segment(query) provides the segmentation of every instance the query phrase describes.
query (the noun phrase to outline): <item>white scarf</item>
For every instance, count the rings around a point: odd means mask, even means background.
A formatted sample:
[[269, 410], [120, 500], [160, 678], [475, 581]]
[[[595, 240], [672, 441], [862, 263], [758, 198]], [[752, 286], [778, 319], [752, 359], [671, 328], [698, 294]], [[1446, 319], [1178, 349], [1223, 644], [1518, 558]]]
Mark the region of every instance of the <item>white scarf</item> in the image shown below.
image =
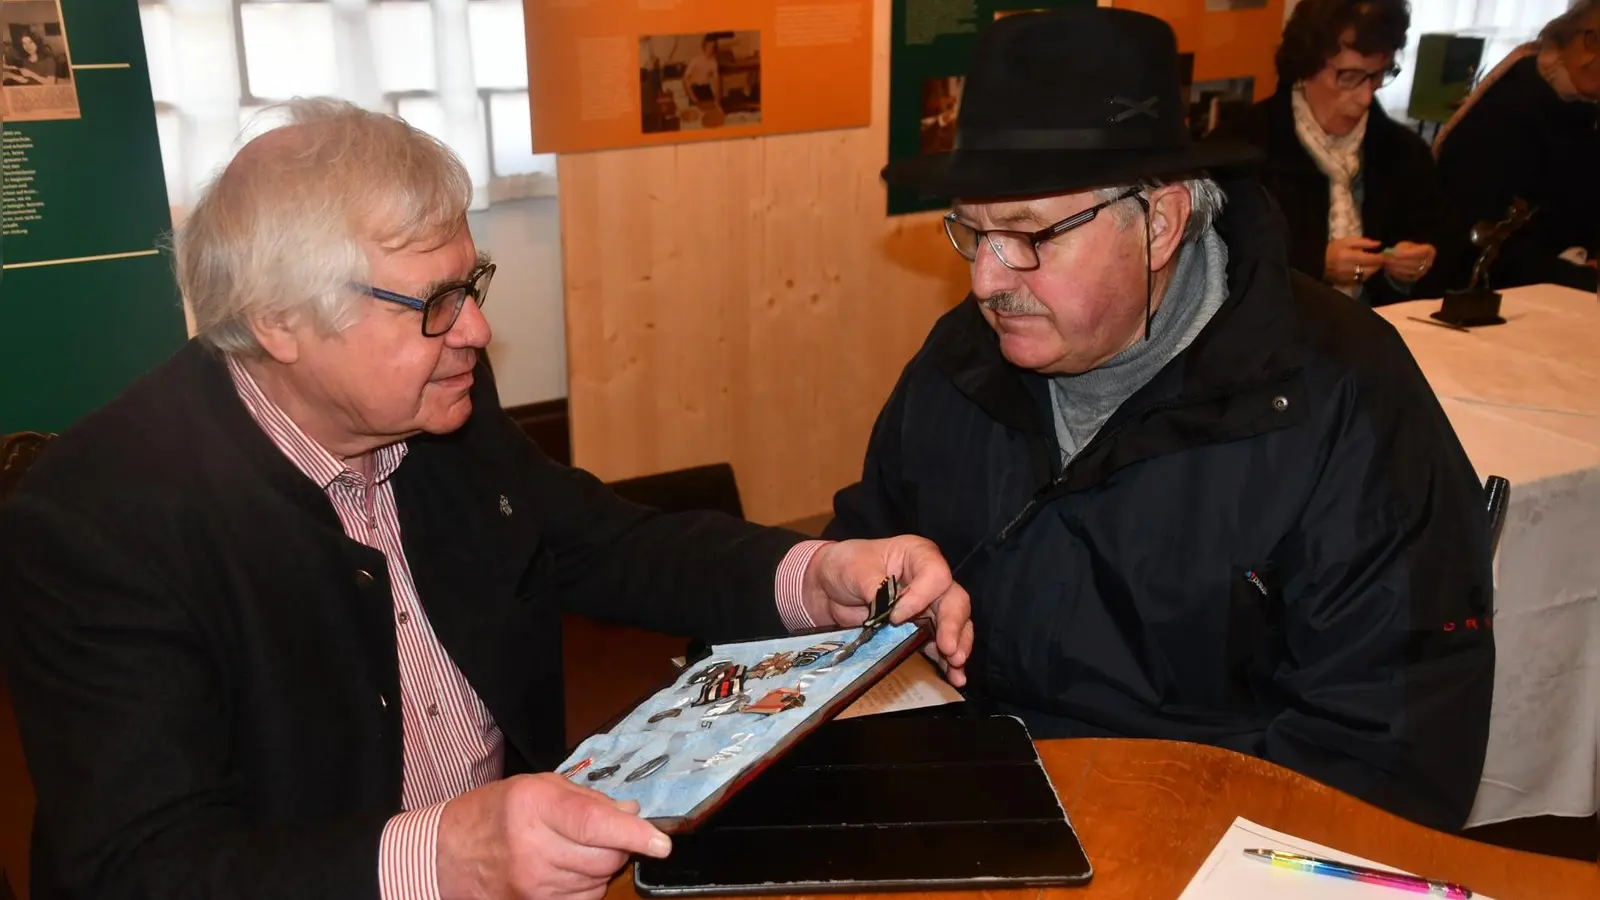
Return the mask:
[[[1299, 141], [1329, 182], [1329, 205], [1328, 238], [1330, 242], [1340, 238], [1363, 236], [1361, 213], [1355, 200], [1352, 184], [1361, 167], [1361, 148], [1369, 118], [1366, 114], [1348, 134], [1337, 137], [1328, 135], [1318, 123], [1301, 88], [1297, 87], [1291, 92], [1295, 131]], [[1360, 282], [1353, 285], [1337, 285], [1338, 289], [1353, 297], [1360, 289]]]

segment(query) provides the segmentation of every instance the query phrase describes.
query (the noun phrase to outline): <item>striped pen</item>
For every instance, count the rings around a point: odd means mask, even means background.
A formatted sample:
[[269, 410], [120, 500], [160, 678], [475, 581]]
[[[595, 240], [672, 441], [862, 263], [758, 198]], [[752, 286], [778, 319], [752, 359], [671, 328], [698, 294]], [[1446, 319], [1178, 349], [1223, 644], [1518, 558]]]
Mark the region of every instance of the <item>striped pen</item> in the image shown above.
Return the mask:
[[1473, 896], [1470, 890], [1458, 884], [1427, 879], [1422, 877], [1361, 866], [1337, 861], [1266, 849], [1247, 849], [1243, 851], [1247, 856], [1275, 866], [1288, 868], [1307, 873], [1337, 877], [1419, 893], [1448, 898], [1469, 898]]

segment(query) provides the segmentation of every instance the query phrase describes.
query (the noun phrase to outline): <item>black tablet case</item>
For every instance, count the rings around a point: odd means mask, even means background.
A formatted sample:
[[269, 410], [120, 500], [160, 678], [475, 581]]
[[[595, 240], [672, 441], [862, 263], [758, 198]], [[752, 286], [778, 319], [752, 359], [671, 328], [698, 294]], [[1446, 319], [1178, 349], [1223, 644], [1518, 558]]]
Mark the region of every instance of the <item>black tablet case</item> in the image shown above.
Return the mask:
[[1014, 717], [873, 716], [829, 722], [744, 789], [695, 832], [675, 836], [673, 853], [667, 860], [641, 860], [635, 868], [635, 889], [643, 896], [745, 895], [829, 891], [939, 890], [1085, 884], [1092, 878], [1091, 866], [1041, 764], [1026, 728]]

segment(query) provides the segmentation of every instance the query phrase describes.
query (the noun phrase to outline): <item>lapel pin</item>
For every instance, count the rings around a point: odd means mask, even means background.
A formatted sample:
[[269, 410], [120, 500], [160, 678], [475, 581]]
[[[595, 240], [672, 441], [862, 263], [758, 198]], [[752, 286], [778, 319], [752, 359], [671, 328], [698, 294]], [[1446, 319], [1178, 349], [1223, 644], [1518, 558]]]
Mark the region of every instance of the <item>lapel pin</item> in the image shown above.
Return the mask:
[[502, 516], [508, 517], [512, 515], [513, 511], [507, 496], [502, 494], [499, 498], [499, 509]]

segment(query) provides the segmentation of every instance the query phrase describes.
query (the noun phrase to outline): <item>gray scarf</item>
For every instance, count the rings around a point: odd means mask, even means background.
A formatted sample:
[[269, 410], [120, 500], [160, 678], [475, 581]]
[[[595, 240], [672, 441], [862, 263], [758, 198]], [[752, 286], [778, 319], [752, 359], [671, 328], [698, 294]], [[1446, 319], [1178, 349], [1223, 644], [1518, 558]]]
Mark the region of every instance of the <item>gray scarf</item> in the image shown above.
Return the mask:
[[1162, 303], [1153, 321], [1150, 339], [1137, 342], [1098, 367], [1082, 374], [1052, 376], [1049, 384], [1054, 416], [1054, 425], [1063, 465], [1088, 443], [1119, 406], [1154, 377], [1159, 370], [1186, 348], [1208, 323], [1227, 297], [1227, 247], [1214, 230], [1208, 230], [1199, 242], [1183, 246]]

